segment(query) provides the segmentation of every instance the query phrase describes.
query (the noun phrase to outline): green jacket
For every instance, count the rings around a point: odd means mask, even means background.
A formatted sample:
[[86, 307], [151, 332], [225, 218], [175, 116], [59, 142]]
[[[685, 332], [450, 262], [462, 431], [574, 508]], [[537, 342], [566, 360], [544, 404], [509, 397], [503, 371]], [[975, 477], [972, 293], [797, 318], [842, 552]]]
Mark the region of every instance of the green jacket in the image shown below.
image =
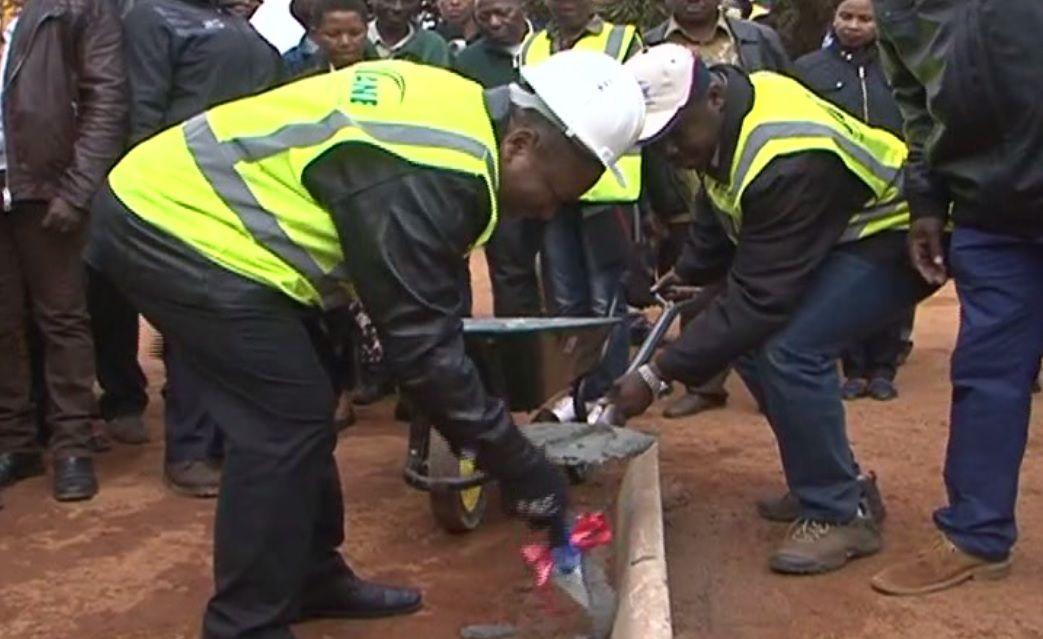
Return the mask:
[[460, 74], [479, 83], [484, 87], [489, 88], [507, 84], [517, 79], [518, 73], [512, 52], [490, 42], [483, 37], [462, 50], [456, 57], [454, 69]]
[[389, 59], [398, 59], [427, 64], [448, 69], [451, 65], [451, 55], [449, 47], [445, 40], [435, 32], [417, 27], [414, 32], [404, 44], [391, 53]]

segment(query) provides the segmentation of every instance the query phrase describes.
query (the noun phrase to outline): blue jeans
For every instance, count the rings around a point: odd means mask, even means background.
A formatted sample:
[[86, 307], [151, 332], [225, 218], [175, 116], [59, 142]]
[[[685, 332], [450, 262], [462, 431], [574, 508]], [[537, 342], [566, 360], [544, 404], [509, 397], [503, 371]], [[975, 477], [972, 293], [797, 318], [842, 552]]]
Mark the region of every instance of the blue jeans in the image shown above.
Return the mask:
[[951, 364], [952, 392], [951, 423], [944, 476], [950, 504], [934, 513], [935, 522], [953, 543], [968, 553], [990, 560], [1006, 559], [1017, 537], [1015, 510], [1020, 466], [1025, 450], [1031, 406], [1031, 384], [1038, 374], [1043, 343], [1043, 238], [1031, 240], [960, 227], [953, 233], [949, 261], [960, 303], [960, 328]]
[[[629, 247], [629, 218], [633, 206], [574, 206], [562, 208], [545, 227], [542, 258], [546, 261], [544, 270], [548, 279], [553, 314], [562, 317], [606, 317], [615, 300], [615, 316], [625, 316], [626, 310], [622, 281], [628, 265], [627, 254]], [[611, 332], [601, 365], [585, 379], [583, 401], [597, 399], [607, 392], [615, 379], [625, 371], [628, 361], [628, 338], [625, 321]]]
[[845, 347], [905, 313], [933, 290], [904, 260], [876, 261], [838, 248], [820, 266], [788, 324], [755, 351], [739, 359], [736, 368], [760, 404], [776, 436], [788, 488], [799, 499], [803, 518], [844, 524], [858, 513], [861, 494], [857, 481], [859, 471], [847, 438], [844, 407], [839, 392], [840, 384], [836, 361]]

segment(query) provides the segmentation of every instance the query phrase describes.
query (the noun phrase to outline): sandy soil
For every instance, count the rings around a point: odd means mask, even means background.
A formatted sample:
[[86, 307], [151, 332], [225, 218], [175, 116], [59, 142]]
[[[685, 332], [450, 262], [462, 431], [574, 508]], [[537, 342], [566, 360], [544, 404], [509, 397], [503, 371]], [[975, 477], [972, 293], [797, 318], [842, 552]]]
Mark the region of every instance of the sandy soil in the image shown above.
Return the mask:
[[[891, 405], [857, 402], [850, 410], [853, 439], [864, 465], [879, 471], [890, 511], [885, 552], [827, 577], [784, 580], [766, 569], [766, 556], [783, 529], [757, 520], [751, 500], [781, 488], [778, 464], [770, 433], [738, 383], [729, 408], [686, 421], [668, 422], [654, 416], [643, 422], [662, 433], [671, 584], [678, 637], [1043, 637], [1042, 503], [1043, 475], [1035, 459], [1040, 440], [1032, 441], [1023, 483], [1021, 517], [1024, 534], [1014, 575], [1004, 583], [980, 584], [921, 600], [886, 600], [870, 592], [867, 577], [903, 551], [932, 539], [927, 513], [941, 499], [940, 467], [946, 434], [947, 356], [953, 338], [956, 308], [951, 292], [930, 300], [919, 317], [914, 356], [899, 377], [902, 397]], [[49, 478], [26, 481], [4, 492], [6, 507], [0, 514], [0, 639], [169, 639], [197, 637], [200, 614], [210, 591], [210, 539], [214, 503], [174, 497], [161, 485], [160, 402], [154, 401], [148, 415], [154, 442], [142, 448], [121, 447], [99, 458], [102, 493], [89, 503], [59, 506], [49, 497]], [[523, 638], [573, 637], [569, 615], [547, 609], [515, 551], [532, 534], [503, 518], [494, 505], [481, 531], [461, 538], [438, 531], [428, 511], [426, 496], [405, 487], [398, 474], [405, 451], [405, 428], [391, 421], [389, 403], [359, 411], [360, 423], [343, 437], [337, 450], [348, 507], [346, 552], [357, 570], [367, 576], [423, 586], [427, 604], [420, 614], [397, 620], [303, 625], [296, 630], [302, 639], [452, 639], [466, 623], [516, 623]], [[615, 482], [611, 471], [582, 489], [577, 500], [591, 508], [604, 507]], [[475, 269], [478, 308], [488, 308], [488, 290], [480, 267]], [[156, 362], [146, 364], [155, 390], [162, 376]]]

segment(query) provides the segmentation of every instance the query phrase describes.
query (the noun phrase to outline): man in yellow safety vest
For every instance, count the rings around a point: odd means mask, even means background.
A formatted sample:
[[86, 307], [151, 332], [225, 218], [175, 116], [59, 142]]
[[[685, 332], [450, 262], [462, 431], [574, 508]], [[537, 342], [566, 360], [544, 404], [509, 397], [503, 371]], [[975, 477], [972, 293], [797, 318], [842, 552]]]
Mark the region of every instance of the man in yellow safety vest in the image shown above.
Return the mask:
[[616, 160], [636, 143], [643, 124], [644, 100], [634, 77], [612, 58], [588, 52], [569, 52], [520, 71], [525, 84], [487, 90], [446, 70], [399, 61], [365, 62], [211, 109], [138, 145], [116, 166], [95, 203], [88, 262], [108, 275], [186, 357], [207, 386], [202, 401], [224, 429], [228, 444], [215, 526], [215, 590], [202, 623], [205, 639], [290, 638], [290, 622], [319, 617], [373, 617], [410, 612], [421, 606], [419, 591], [376, 585], [356, 577], [336, 550], [343, 540], [342, 498], [334, 456], [333, 391], [315, 341], [317, 316], [357, 295], [369, 312], [382, 340], [385, 356], [403, 391], [432, 419], [455, 450], [473, 452], [480, 467], [498, 479], [514, 511], [539, 524], [563, 512], [567, 492], [560, 474], [516, 428], [504, 403], [487, 395], [463, 345], [459, 277], [466, 252], [489, 237], [499, 216], [521, 211], [544, 217], [587, 190], [607, 168], [617, 176]]
[[746, 73], [730, 65], [707, 68], [686, 48], [664, 43], [628, 62], [647, 91], [649, 130], [664, 130], [657, 143], [675, 165], [698, 171], [704, 186], [683, 255], [663, 285], [679, 281], [700, 284], [728, 276], [727, 291], [684, 329], [681, 338], [658, 354], [650, 364], [619, 381], [613, 393], [624, 415], [642, 413], [665, 384], [673, 380], [700, 384], [740, 357], [737, 367], [775, 432], [789, 491], [783, 498], [757, 504], [763, 517], [794, 522], [770, 563], [775, 571], [792, 574], [820, 573], [841, 567], [850, 558], [874, 553], [881, 547], [879, 525], [884, 513], [873, 475], [862, 476], [848, 443], [836, 367], [837, 355], [846, 345], [900, 315], [934, 290], [911, 266], [904, 246], [909, 210], [901, 195], [902, 168], [907, 152], [901, 140], [885, 130], [872, 128], [819, 98], [793, 80], [771, 72]]

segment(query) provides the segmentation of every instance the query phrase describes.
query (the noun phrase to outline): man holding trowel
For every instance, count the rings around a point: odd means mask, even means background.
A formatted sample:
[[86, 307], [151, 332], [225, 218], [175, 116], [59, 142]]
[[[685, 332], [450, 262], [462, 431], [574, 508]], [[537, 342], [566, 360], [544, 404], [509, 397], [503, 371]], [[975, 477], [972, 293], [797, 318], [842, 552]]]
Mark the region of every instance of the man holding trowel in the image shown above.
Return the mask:
[[[334, 456], [333, 391], [315, 344], [314, 319], [357, 294], [374, 320], [388, 361], [403, 391], [424, 411], [456, 450], [475, 452], [479, 467], [498, 479], [514, 511], [540, 526], [562, 518], [567, 488], [559, 471], [516, 428], [504, 403], [485, 394], [476, 368], [464, 352], [458, 278], [466, 251], [488, 238], [499, 216], [522, 211], [546, 217], [587, 190], [607, 168], [620, 177], [615, 162], [642, 134], [644, 102], [638, 83], [619, 63], [602, 54], [573, 51], [521, 70], [520, 83], [489, 90], [442, 69], [397, 61], [362, 63], [215, 108], [138, 145], [113, 171], [95, 204], [88, 262], [107, 273], [166, 337], [181, 347], [206, 384], [204, 402], [226, 431], [228, 444], [215, 526], [215, 586], [202, 626], [205, 639], [290, 638], [292, 622], [323, 617], [374, 617], [411, 612], [420, 606], [419, 591], [376, 585], [356, 577], [336, 549], [343, 540], [343, 506]], [[454, 109], [431, 109], [432, 104], [451, 104]]]
[[835, 361], [843, 347], [900, 315], [936, 288], [918, 275], [904, 249], [909, 210], [898, 193], [906, 146], [888, 131], [872, 128], [816, 97], [797, 82], [770, 72], [746, 73], [730, 65], [708, 68], [686, 48], [664, 43], [628, 62], [648, 95], [648, 129], [664, 131], [656, 141], [675, 165], [698, 171], [704, 185], [688, 240], [675, 272], [662, 283], [707, 283], [727, 275], [728, 291], [685, 328], [681, 337], [636, 372], [619, 379], [612, 394], [617, 408], [629, 417], [643, 412], [670, 381], [701, 384], [741, 355], [737, 368], [758, 401], [775, 432], [790, 493], [777, 510], [790, 503], [793, 524], [770, 562], [775, 571], [794, 574], [820, 573], [841, 567], [851, 558], [879, 551], [882, 508], [874, 484], [862, 481], [847, 438]]

